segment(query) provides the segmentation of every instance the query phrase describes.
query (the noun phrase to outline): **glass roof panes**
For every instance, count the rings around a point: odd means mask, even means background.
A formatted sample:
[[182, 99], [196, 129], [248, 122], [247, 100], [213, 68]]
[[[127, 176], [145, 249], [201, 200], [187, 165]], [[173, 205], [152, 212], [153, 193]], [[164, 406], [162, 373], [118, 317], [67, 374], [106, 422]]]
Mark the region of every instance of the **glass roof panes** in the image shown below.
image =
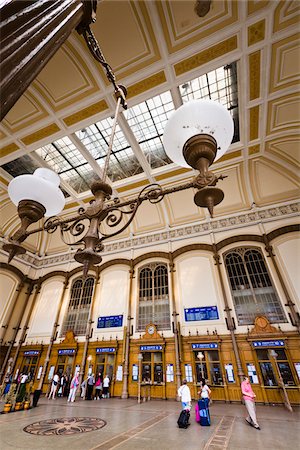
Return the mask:
[[180, 92], [183, 102], [184, 102], [194, 99], [211, 99], [217, 101], [226, 106], [232, 115], [234, 122], [234, 135], [232, 143], [240, 140], [239, 133], [238, 99], [237, 74], [237, 66], [236, 61], [232, 63], [219, 68], [183, 84], [179, 86]]
[[62, 179], [68, 183], [78, 194], [87, 191], [90, 187], [90, 185], [95, 175], [91, 167], [80, 152], [69, 138], [66, 136], [58, 140], [41, 148], [36, 150], [36, 152], [42, 159], [46, 161], [50, 168], [60, 175]]
[[[111, 156], [110, 157], [108, 172], [108, 176], [111, 181], [116, 181], [144, 172], [133, 152], [118, 124], [117, 124], [115, 132]], [[110, 139], [113, 122], [113, 118], [107, 118], [75, 133], [83, 144], [95, 159], [101, 168], [104, 168], [105, 159]]]
[[29, 156], [25, 155], [1, 166], [4, 170], [14, 177], [25, 174], [33, 174], [34, 171], [39, 167], [37, 163]]
[[174, 110], [174, 106], [170, 91], [161, 94], [139, 104], [131, 108], [124, 112], [126, 118], [130, 127], [133, 132], [152, 168], [160, 167], [160, 166], [171, 163], [164, 150], [162, 142], [162, 137], [165, 125], [170, 115]]

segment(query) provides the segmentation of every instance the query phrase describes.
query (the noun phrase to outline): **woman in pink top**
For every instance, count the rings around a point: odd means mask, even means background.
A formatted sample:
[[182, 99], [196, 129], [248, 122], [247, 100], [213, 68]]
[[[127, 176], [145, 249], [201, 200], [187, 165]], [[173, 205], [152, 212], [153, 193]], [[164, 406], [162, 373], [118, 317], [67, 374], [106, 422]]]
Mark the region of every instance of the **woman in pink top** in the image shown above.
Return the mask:
[[245, 420], [252, 426], [257, 429], [260, 430], [260, 428], [257, 422], [256, 415], [255, 400], [254, 400], [256, 396], [252, 389], [250, 382], [248, 377], [244, 377], [244, 381], [241, 384], [241, 388], [243, 396], [243, 397], [248, 414], [248, 416]]

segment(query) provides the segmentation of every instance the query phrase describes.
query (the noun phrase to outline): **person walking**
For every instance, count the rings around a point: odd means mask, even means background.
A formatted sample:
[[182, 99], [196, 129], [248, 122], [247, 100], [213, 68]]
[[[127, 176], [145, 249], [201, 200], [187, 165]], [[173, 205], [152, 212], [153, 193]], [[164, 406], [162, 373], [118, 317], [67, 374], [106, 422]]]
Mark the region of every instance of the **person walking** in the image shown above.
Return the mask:
[[90, 375], [89, 374], [87, 381], [87, 400], [92, 400], [93, 387], [95, 383], [95, 381], [94, 374]]
[[59, 381], [59, 377], [58, 373], [56, 373], [53, 378], [52, 380], [50, 393], [48, 397], [48, 399], [55, 399], [55, 396], [57, 389]]
[[260, 427], [257, 422], [256, 413], [255, 400], [254, 400], [256, 396], [252, 389], [250, 382], [248, 377], [244, 377], [244, 379], [242, 383], [241, 384], [241, 388], [246, 408], [248, 413], [248, 417], [245, 419], [248, 424], [252, 426], [258, 430], [260, 430]]
[[87, 382], [87, 380], [83, 380], [83, 382], [81, 384], [81, 398], [85, 400], [86, 398]]
[[178, 396], [180, 397], [182, 405], [182, 410], [189, 409], [190, 411], [191, 405], [191, 396], [190, 389], [187, 385], [187, 381], [185, 378], [182, 382], [182, 384], [178, 390]]
[[69, 396], [68, 397], [68, 402], [74, 402], [75, 400], [75, 399], [77, 388], [79, 384], [79, 373], [77, 372], [74, 376], [72, 380], [71, 380]]
[[96, 378], [95, 385], [95, 395], [94, 400], [96, 400], [101, 399], [102, 383], [102, 374], [99, 372]]
[[106, 375], [103, 381], [103, 398], [109, 398], [109, 390], [110, 380], [108, 376], [109, 375]]

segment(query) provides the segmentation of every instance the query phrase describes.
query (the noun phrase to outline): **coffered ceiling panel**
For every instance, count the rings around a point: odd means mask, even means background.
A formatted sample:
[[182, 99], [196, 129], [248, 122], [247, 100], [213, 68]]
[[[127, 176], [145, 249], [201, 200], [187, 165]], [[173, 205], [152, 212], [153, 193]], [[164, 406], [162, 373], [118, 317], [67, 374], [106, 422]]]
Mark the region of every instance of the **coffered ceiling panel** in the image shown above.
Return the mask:
[[299, 24], [300, 10], [300, 4], [298, 0], [289, 1], [285, 0], [284, 1], [280, 1], [278, 5], [275, 10], [274, 19], [273, 32], [280, 31], [292, 25]]
[[45, 109], [35, 96], [27, 88], [27, 90], [8, 113], [3, 121], [3, 123], [9, 130], [13, 132], [32, 124], [48, 116], [48, 114]]
[[268, 103], [268, 109], [267, 134], [270, 134], [282, 131], [298, 130], [300, 123], [300, 97], [299, 93], [283, 96]]
[[157, 44], [156, 39], [146, 6], [147, 2], [139, 2], [124, 0], [117, 1], [105, 0], [99, 3], [98, 10], [98, 15], [99, 19], [92, 27], [94, 33], [97, 39], [101, 44], [101, 49], [105, 55], [110, 55], [109, 63], [119, 77], [125, 77], [157, 61], [160, 57], [159, 49]]
[[288, 136], [275, 140], [270, 141], [266, 143], [265, 150], [266, 153], [275, 155], [283, 161], [281, 162], [285, 161], [293, 166], [296, 172], [300, 169], [300, 135], [296, 136]]
[[208, 14], [202, 18], [196, 15], [194, 9], [195, 2], [190, 0], [180, 1], [168, 1], [160, 1], [156, 2], [169, 52], [171, 53], [181, 49], [189, 45], [194, 42], [207, 37], [227, 26], [234, 23], [238, 17], [238, 11], [237, 2], [233, 2], [225, 0], [221, 0], [212, 2], [211, 8]]
[[290, 199], [295, 199], [299, 197], [300, 182], [299, 177], [290, 171], [276, 163], [265, 158], [258, 159], [254, 159], [250, 161], [250, 180], [254, 196], [254, 200], [257, 205], [261, 205], [279, 202], [288, 197]]
[[165, 220], [161, 204], [152, 204], [148, 202], [144, 202], [140, 207], [134, 220], [132, 229], [135, 234], [138, 234], [156, 230], [157, 229], [163, 229], [165, 225]]
[[300, 81], [300, 33], [297, 33], [272, 45], [272, 58], [271, 65], [272, 67], [270, 81], [270, 92], [273, 92], [283, 88], [299, 85]]
[[190, 191], [188, 196], [186, 191], [181, 191], [167, 196], [164, 200], [168, 214], [170, 225], [174, 226], [182, 224], [187, 222], [187, 220], [192, 222], [201, 220], [205, 217], [204, 210], [197, 207], [193, 200], [194, 195], [197, 191]]
[[[40, 93], [47, 98], [48, 102], [55, 111], [59, 110], [93, 93], [99, 91], [99, 87], [95, 79], [81, 56], [68, 41], [58, 51], [48, 63], [36, 79], [33, 84]], [[61, 76], [57, 73], [62, 71]]]

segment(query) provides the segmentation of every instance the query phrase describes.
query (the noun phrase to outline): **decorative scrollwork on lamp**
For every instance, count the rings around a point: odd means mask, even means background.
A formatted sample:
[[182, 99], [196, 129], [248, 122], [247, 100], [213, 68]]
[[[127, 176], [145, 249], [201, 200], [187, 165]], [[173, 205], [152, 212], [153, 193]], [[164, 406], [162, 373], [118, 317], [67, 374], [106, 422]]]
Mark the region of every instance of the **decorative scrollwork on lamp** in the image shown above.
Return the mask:
[[[105, 68], [109, 81], [113, 84], [117, 103], [102, 179], [94, 181], [90, 187], [94, 197], [86, 208], [79, 208], [77, 215], [67, 218], [56, 216], [64, 209], [65, 199], [59, 187], [59, 176], [51, 170], [42, 168], [36, 170], [33, 175], [21, 175], [10, 182], [8, 192], [12, 201], [18, 208], [18, 214], [21, 220], [21, 226], [2, 248], [9, 253], [9, 263], [15, 255], [25, 254], [26, 250], [21, 244], [29, 235], [40, 232], [54, 233], [59, 228], [63, 242], [70, 246], [80, 246], [74, 256], [75, 260], [83, 265], [83, 273], [85, 278], [90, 267], [98, 264], [102, 261], [103, 241], [119, 234], [127, 228], [133, 220], [141, 204], [145, 201], [155, 204], [161, 202], [166, 195], [192, 188], [197, 191], [194, 197], [195, 204], [200, 207], [207, 207], [212, 218], [214, 206], [219, 204], [223, 200], [224, 192], [214, 186], [225, 176], [218, 176], [208, 170], [210, 165], [224, 154], [232, 141], [233, 133], [233, 121], [230, 114], [225, 107], [216, 102], [205, 100], [193, 100], [179, 107], [170, 117], [164, 131], [163, 140], [165, 151], [170, 159], [181, 166], [195, 169], [199, 174], [190, 182], [164, 189], [158, 184], [151, 184], [143, 188], [136, 198], [122, 202], [118, 199], [111, 200], [112, 188], [106, 181], [108, 167], [120, 106], [126, 109], [126, 88], [116, 84], [115, 77], [110, 66], [106, 62], [94, 36], [88, 26], [83, 34], [93, 55]], [[43, 218], [49, 217], [41, 227], [28, 231], [29, 226]], [[65, 238], [67, 232], [69, 236], [79, 238], [75, 243]]]

